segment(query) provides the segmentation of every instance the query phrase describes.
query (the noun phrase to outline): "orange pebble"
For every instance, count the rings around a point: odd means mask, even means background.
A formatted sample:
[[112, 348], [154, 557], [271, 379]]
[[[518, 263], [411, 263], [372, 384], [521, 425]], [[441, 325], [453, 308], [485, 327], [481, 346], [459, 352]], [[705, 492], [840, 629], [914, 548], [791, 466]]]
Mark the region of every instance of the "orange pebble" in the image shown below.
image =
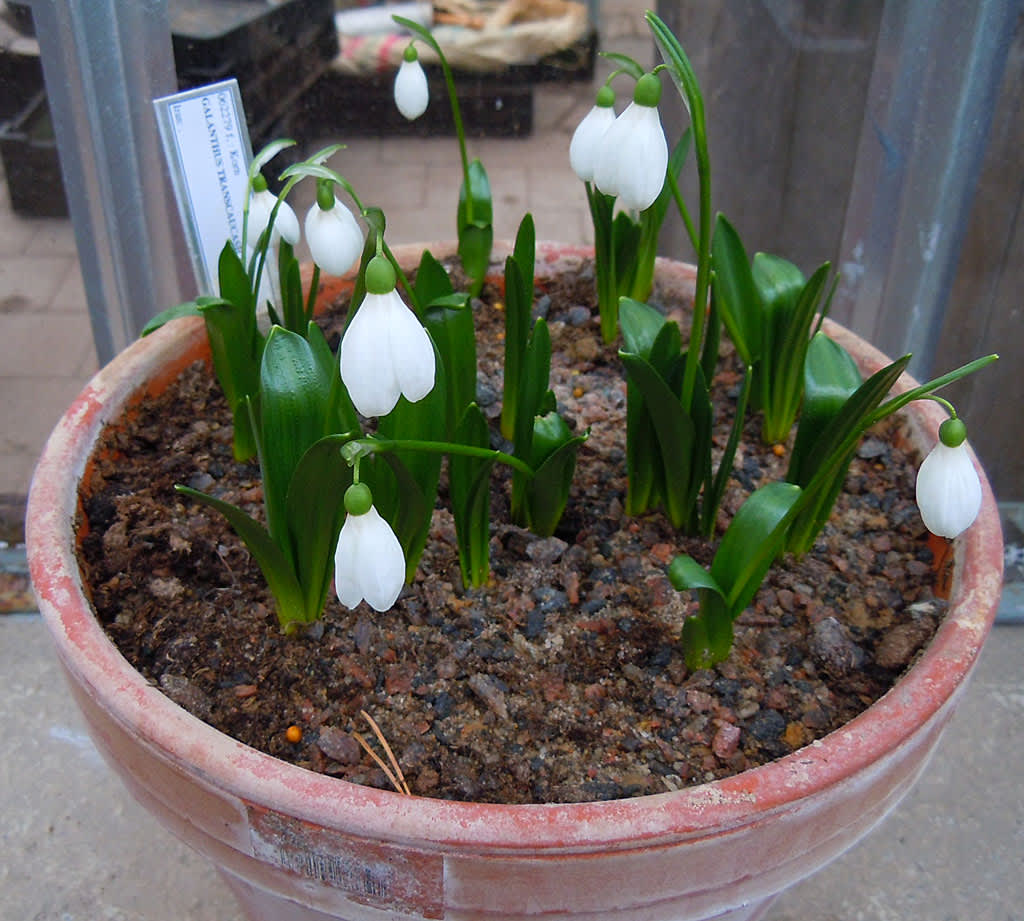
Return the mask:
[[786, 451], [784, 444], [775, 444], [772, 449], [774, 454], [779, 457], [785, 456]]
[[291, 725], [286, 730], [285, 734], [287, 741], [294, 744], [301, 741], [303, 734], [302, 729], [296, 725]]

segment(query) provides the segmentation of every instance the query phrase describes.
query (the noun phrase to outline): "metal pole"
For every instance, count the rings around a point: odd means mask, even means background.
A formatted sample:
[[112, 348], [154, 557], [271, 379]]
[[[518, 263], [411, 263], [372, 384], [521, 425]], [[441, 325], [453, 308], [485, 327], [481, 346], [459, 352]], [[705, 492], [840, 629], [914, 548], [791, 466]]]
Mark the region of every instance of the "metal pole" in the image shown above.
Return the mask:
[[71, 218], [73, 223], [98, 357], [102, 365], [128, 345], [154, 313], [192, 296], [194, 288], [175, 202], [166, 176], [151, 99], [177, 90], [166, 0], [33, 0], [32, 9]]

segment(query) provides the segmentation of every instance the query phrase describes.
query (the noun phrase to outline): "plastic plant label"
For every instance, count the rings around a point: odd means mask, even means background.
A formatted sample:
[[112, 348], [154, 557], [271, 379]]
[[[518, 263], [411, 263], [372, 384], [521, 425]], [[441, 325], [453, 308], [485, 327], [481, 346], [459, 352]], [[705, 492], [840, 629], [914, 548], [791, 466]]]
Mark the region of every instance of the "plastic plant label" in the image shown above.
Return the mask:
[[231, 240], [237, 250], [241, 250], [244, 206], [248, 167], [253, 157], [237, 80], [231, 79], [156, 99], [153, 103], [200, 294], [217, 295], [217, 260], [226, 240]]

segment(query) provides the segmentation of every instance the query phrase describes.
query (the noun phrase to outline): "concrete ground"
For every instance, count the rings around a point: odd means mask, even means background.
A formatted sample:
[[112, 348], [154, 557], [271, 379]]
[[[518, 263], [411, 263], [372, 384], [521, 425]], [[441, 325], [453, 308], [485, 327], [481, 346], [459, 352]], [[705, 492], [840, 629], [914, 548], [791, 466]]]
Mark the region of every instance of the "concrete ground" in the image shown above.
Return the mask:
[[[97, 367], [70, 222], [16, 215], [0, 192], [0, 537], [13, 546], [0, 545], [0, 900], [0, 921], [240, 921], [235, 902], [203, 860], [176, 842], [132, 802], [97, 754], [71, 705], [43, 627], [26, 588], [23, 553], [17, 546], [21, 510], [36, 457], [58, 416]], [[1024, 796], [1018, 773], [1024, 757], [1024, 628], [998, 625], [956, 717], [924, 779], [879, 829], [824, 871], [779, 898], [768, 921], [1018, 921], [1024, 917]], [[535, 131], [526, 139], [473, 141], [472, 153], [483, 158], [495, 187], [496, 233], [510, 237], [523, 210], [533, 210], [540, 237], [587, 243], [590, 237], [584, 193], [567, 164], [569, 134], [594, 97], [591, 85], [539, 86], [535, 99]], [[352, 139], [338, 166], [358, 188], [378, 188], [376, 200], [388, 213], [392, 243], [449, 236], [458, 178], [453, 140]], [[634, 0], [604, 0], [602, 30], [606, 43], [644, 60], [651, 53]]]

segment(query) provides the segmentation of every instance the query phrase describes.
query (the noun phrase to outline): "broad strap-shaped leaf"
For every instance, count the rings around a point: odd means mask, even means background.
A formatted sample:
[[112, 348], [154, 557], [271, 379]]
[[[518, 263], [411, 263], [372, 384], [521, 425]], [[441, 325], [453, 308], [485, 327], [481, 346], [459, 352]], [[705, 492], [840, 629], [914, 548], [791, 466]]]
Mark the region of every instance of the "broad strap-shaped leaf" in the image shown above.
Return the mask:
[[417, 301], [424, 305], [428, 305], [440, 299], [454, 294], [454, 288], [447, 272], [429, 250], [424, 250], [415, 277], [414, 289]]
[[324, 435], [330, 416], [331, 383], [309, 342], [302, 336], [275, 326], [269, 334], [264, 351], [260, 374], [260, 399], [259, 444], [269, 531], [277, 542], [284, 542], [287, 534], [286, 497], [294, 472], [303, 454]]
[[473, 281], [471, 293], [475, 295], [479, 294], [489, 265], [493, 239], [493, 210], [490, 185], [486, 171], [478, 158], [468, 164], [469, 187], [468, 194], [465, 179], [461, 185], [457, 213], [458, 252], [463, 268]]
[[[451, 453], [448, 461], [451, 502], [463, 580], [466, 587], [486, 584], [489, 572], [490, 508], [490, 475], [494, 464], [494, 460]], [[486, 418], [476, 404], [472, 403], [467, 408], [456, 430], [456, 441], [461, 444], [490, 449], [490, 433]]]
[[675, 527], [683, 527], [688, 524], [692, 514], [696, 493], [693, 488], [695, 428], [690, 416], [683, 408], [678, 397], [648, 361], [635, 354], [620, 351], [620, 357], [625, 366], [630, 379], [642, 396], [656, 434], [666, 478], [663, 497], [668, 517]]
[[759, 362], [763, 351], [764, 334], [762, 326], [763, 310], [759, 293], [754, 281], [751, 266], [739, 235], [725, 217], [719, 214], [712, 239], [712, 255], [714, 270], [713, 284], [717, 303], [723, 321], [744, 363], [749, 366]]
[[[545, 413], [551, 400], [548, 384], [550, 373], [551, 349], [550, 333], [544, 318], [538, 318], [535, 322], [526, 350], [519, 382], [514, 437], [514, 455], [529, 464], [532, 453], [532, 443], [535, 417]], [[526, 525], [526, 475], [516, 470], [513, 475], [511, 503], [511, 513], [514, 521]]]
[[198, 299], [170, 307], [160, 312], [151, 318], [142, 329], [140, 337], [148, 336], [171, 321], [181, 317], [202, 316]]
[[505, 326], [503, 399], [501, 419], [502, 435], [509, 440], [515, 440], [519, 393], [530, 332], [530, 323], [532, 308], [532, 285], [528, 296], [523, 273], [515, 257], [509, 256], [505, 264]]
[[668, 569], [669, 579], [678, 591], [697, 590], [700, 601], [699, 612], [685, 619], [681, 638], [687, 667], [692, 671], [710, 667], [728, 657], [733, 641], [732, 618], [726, 605], [725, 593], [709, 572], [692, 558], [686, 555], [680, 555], [673, 560]]
[[528, 522], [531, 530], [543, 538], [554, 533], [566, 507], [575, 469], [579, 448], [587, 439], [587, 435], [573, 435], [565, 422], [557, 412], [552, 411], [535, 419], [531, 459], [535, 474], [526, 484]]
[[332, 576], [334, 551], [345, 516], [343, 497], [346, 489], [352, 482], [352, 470], [340, 454], [341, 446], [350, 438], [346, 435], [336, 434], [320, 439], [305, 452], [296, 467], [286, 496], [286, 514], [296, 573], [303, 595], [307, 618], [310, 623], [319, 617], [323, 609]]
[[533, 299], [534, 279], [536, 255], [536, 237], [534, 221], [531, 213], [526, 213], [522, 219], [518, 228], [512, 254], [520, 272], [522, 289], [531, 303]]
[[452, 437], [457, 423], [468, 405], [476, 399], [476, 344], [472, 310], [468, 294], [451, 293], [426, 302], [424, 324], [435, 344], [446, 384], [445, 417], [446, 421], [444, 437]]
[[711, 567], [711, 575], [726, 594], [726, 606], [733, 620], [743, 611], [752, 599], [785, 539], [789, 513], [802, 493], [801, 489], [793, 484], [774, 481], [762, 487], [749, 496], [734, 517], [720, 543]]
[[821, 459], [814, 448], [822, 433], [840, 411], [846, 402], [861, 385], [862, 378], [856, 363], [846, 350], [823, 333], [818, 332], [811, 341], [804, 360], [804, 389], [803, 406], [787, 476], [788, 481], [806, 486], [813, 473], [815, 458]]
[[305, 598], [290, 562], [262, 525], [236, 506], [188, 487], [179, 485], [175, 487], [178, 492], [194, 499], [220, 512], [244, 542], [263, 573], [277, 606], [277, 614], [282, 627], [287, 632], [291, 624], [306, 622]]

